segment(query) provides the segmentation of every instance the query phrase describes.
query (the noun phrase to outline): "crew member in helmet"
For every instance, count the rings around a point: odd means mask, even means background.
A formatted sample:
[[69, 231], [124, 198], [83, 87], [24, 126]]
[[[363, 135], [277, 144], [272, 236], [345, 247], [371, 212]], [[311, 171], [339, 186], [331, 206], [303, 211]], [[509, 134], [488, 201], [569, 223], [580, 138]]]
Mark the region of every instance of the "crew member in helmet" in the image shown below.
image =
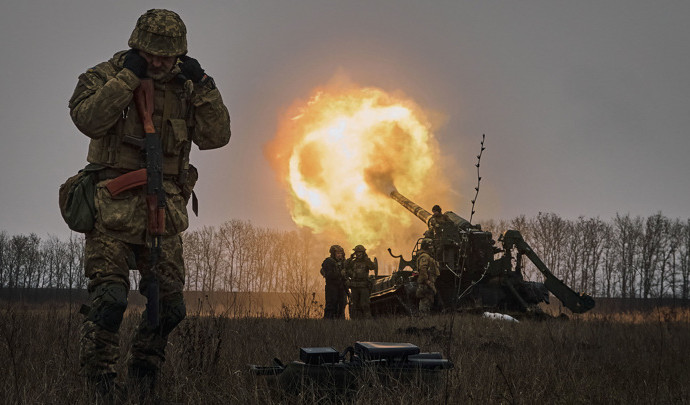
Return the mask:
[[432, 208], [432, 215], [428, 221], [428, 230], [425, 234], [425, 237], [432, 238], [440, 238], [442, 230], [444, 224], [452, 222], [446, 214], [442, 213], [442, 208], [438, 205], [434, 205]]
[[345, 264], [347, 280], [347, 285], [350, 290], [350, 302], [349, 311], [351, 319], [363, 318], [367, 318], [371, 317], [370, 303], [371, 281], [369, 278], [369, 273], [372, 269], [378, 277], [378, 263], [375, 257], [373, 262], [366, 253], [366, 249], [361, 245], [357, 245], [353, 250], [354, 252]]
[[421, 242], [419, 251], [416, 260], [416, 267], [418, 274], [416, 296], [419, 300], [419, 312], [423, 315], [429, 313], [434, 303], [434, 299], [437, 291], [436, 290], [435, 282], [440, 273], [439, 267], [437, 262], [432, 255], [433, 241], [428, 238], [424, 238]]
[[324, 318], [329, 319], [344, 318], [344, 309], [346, 305], [346, 290], [344, 273], [345, 253], [343, 248], [339, 245], [332, 245], [329, 250], [330, 256], [323, 261], [320, 272], [325, 279], [325, 297]]
[[[186, 315], [182, 292], [185, 280], [185, 271], [180, 233], [188, 227], [187, 204], [198, 176], [189, 159], [192, 142], [202, 150], [219, 148], [227, 144], [231, 135], [229, 113], [213, 80], [195, 59], [188, 55], [185, 23], [175, 11], [152, 9], [140, 16], [128, 41], [129, 49], [115, 53], [112, 58], [89, 69], [81, 75], [69, 103], [70, 115], [77, 128], [90, 138], [87, 160], [89, 170], [96, 172], [95, 208], [97, 213], [94, 229], [85, 235], [85, 268], [91, 305], [82, 328], [80, 359], [81, 372], [98, 394], [112, 396], [119, 353], [119, 330], [127, 304], [130, 264], [141, 273], [140, 290], [143, 294], [155, 279], [159, 285], [159, 323], [155, 327], [143, 317], [134, 337], [128, 363], [128, 378], [137, 385], [149, 390], [153, 388], [164, 360], [168, 336]], [[163, 188], [166, 194], [165, 227], [161, 244], [161, 254], [154, 274], [149, 264], [151, 259], [147, 238], [146, 190], [144, 186], [133, 187], [113, 196], [106, 185], [122, 175], [145, 167], [142, 149], [145, 132], [133, 99], [133, 92], [146, 77], [153, 80], [153, 123], [162, 143]]]

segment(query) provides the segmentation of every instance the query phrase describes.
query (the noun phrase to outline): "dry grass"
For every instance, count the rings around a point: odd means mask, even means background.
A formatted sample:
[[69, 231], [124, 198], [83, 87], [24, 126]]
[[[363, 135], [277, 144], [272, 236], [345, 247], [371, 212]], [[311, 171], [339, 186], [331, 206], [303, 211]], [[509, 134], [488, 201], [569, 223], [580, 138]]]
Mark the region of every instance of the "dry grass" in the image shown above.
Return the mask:
[[[240, 314], [196, 316], [192, 313], [172, 335], [163, 374], [164, 398], [177, 403], [311, 403], [325, 399], [335, 403], [402, 404], [432, 400], [437, 403], [682, 403], [690, 403], [690, 310], [662, 309], [655, 312], [584, 316], [566, 321], [555, 319], [544, 321], [524, 320], [518, 324], [488, 320], [471, 314], [441, 315], [423, 319], [406, 317], [355, 321], [327, 321], [312, 319], [244, 317]], [[269, 364], [274, 356], [286, 361], [297, 359], [299, 347], [331, 346], [341, 350], [358, 340], [412, 342], [425, 351], [439, 351], [454, 361], [456, 367], [445, 374], [443, 382], [434, 393], [414, 385], [395, 383], [382, 387], [373, 380], [348, 397], [325, 397], [318, 391], [306, 389], [299, 396], [289, 396], [271, 386], [265, 378], [250, 375], [247, 364]], [[0, 311], [0, 358], [0, 397], [3, 403], [91, 404], [78, 371], [78, 332], [81, 316], [63, 306], [51, 306], [37, 310], [4, 303]], [[126, 353], [138, 316], [135, 309], [126, 316], [122, 329], [122, 351]]]

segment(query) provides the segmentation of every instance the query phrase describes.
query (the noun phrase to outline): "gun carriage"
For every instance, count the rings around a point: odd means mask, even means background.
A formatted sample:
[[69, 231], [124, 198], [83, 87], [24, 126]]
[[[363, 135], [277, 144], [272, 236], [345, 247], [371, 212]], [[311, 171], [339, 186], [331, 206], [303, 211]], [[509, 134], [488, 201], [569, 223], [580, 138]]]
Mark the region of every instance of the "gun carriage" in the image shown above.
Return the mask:
[[[451, 211], [447, 211], [438, 219], [431, 219], [433, 215], [395, 190], [389, 196], [430, 227], [423, 236], [433, 239], [433, 255], [439, 264], [440, 274], [435, 283], [437, 291], [433, 310], [445, 311], [463, 308], [478, 308], [508, 311], [531, 312], [542, 312], [538, 305], [543, 302], [549, 303], [549, 291], [573, 313], [583, 313], [593, 308], [595, 303], [591, 296], [573, 291], [553, 274], [535, 253], [517, 230], [509, 230], [502, 233], [496, 243], [491, 232], [485, 231]], [[415, 264], [422, 238], [419, 238], [412, 251], [412, 260], [406, 260], [400, 255], [394, 255], [389, 248], [390, 255], [399, 259], [398, 269], [389, 276], [380, 276], [373, 283], [371, 291], [371, 307], [373, 315], [396, 314], [415, 314], [419, 299], [415, 297], [417, 272]], [[523, 257], [530, 260], [544, 277], [544, 282], [526, 281], [523, 274]]]

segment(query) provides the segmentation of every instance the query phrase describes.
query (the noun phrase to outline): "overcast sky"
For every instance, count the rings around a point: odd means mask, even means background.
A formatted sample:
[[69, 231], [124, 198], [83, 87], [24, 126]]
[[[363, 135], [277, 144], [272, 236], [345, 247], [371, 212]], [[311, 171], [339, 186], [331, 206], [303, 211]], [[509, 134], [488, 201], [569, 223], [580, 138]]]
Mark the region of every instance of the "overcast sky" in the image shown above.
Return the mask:
[[444, 118], [436, 133], [446, 156], [455, 163], [449, 175], [460, 202], [457, 207], [445, 207], [467, 217], [475, 180], [474, 165], [482, 133], [487, 136], [477, 214], [481, 218], [504, 218], [550, 211], [571, 219], [581, 215], [609, 220], [617, 213], [647, 216], [659, 211], [672, 218], [690, 219], [690, 23], [690, 2], [682, 1], [372, 1], [88, 1], [84, 0], [38, 1], [4, 1], [0, 18], [0, 115], [2, 143], [0, 150], [0, 229], [9, 233], [68, 234], [57, 207], [58, 185], [84, 165], [89, 140], [72, 125], [67, 104], [79, 74], [125, 48], [137, 18], [149, 8], [169, 8], [179, 13], [188, 27], [189, 52], [216, 80], [231, 114], [233, 134], [228, 147], [213, 151], [192, 151], [192, 161], [199, 169], [200, 217], [192, 219], [192, 227], [215, 224], [234, 218], [251, 220], [256, 225], [279, 229], [292, 229], [283, 194], [261, 150], [274, 136], [281, 113], [297, 99], [306, 98], [314, 87], [327, 83], [339, 70], [361, 85], [402, 92], [422, 107]]

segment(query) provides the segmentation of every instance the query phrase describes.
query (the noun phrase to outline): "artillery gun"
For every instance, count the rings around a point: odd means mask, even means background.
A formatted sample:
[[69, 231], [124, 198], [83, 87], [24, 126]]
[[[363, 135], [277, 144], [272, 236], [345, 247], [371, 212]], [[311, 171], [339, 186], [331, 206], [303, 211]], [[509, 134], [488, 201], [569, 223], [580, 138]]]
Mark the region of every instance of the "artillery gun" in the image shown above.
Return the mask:
[[[445, 311], [463, 308], [473, 308], [542, 313], [537, 304], [542, 302], [549, 303], [549, 291], [574, 313], [585, 313], [596, 305], [591, 296], [573, 291], [553, 274], [535, 253], [517, 230], [507, 230], [498, 237], [498, 246], [490, 232], [485, 231], [451, 211], [435, 216], [430, 213], [395, 190], [389, 196], [429, 226], [424, 236], [433, 240], [433, 255], [439, 263], [440, 274], [435, 283], [437, 291], [434, 306], [435, 311]], [[423, 238], [419, 238], [412, 252], [412, 260], [406, 260], [400, 255], [395, 255], [388, 249], [391, 256], [399, 259], [398, 269], [389, 276], [380, 276], [373, 283], [370, 296], [372, 315], [395, 314], [413, 314], [417, 312], [418, 300], [415, 295], [417, 287], [416, 258]], [[525, 255], [545, 277], [545, 282], [525, 281], [522, 264]]]

